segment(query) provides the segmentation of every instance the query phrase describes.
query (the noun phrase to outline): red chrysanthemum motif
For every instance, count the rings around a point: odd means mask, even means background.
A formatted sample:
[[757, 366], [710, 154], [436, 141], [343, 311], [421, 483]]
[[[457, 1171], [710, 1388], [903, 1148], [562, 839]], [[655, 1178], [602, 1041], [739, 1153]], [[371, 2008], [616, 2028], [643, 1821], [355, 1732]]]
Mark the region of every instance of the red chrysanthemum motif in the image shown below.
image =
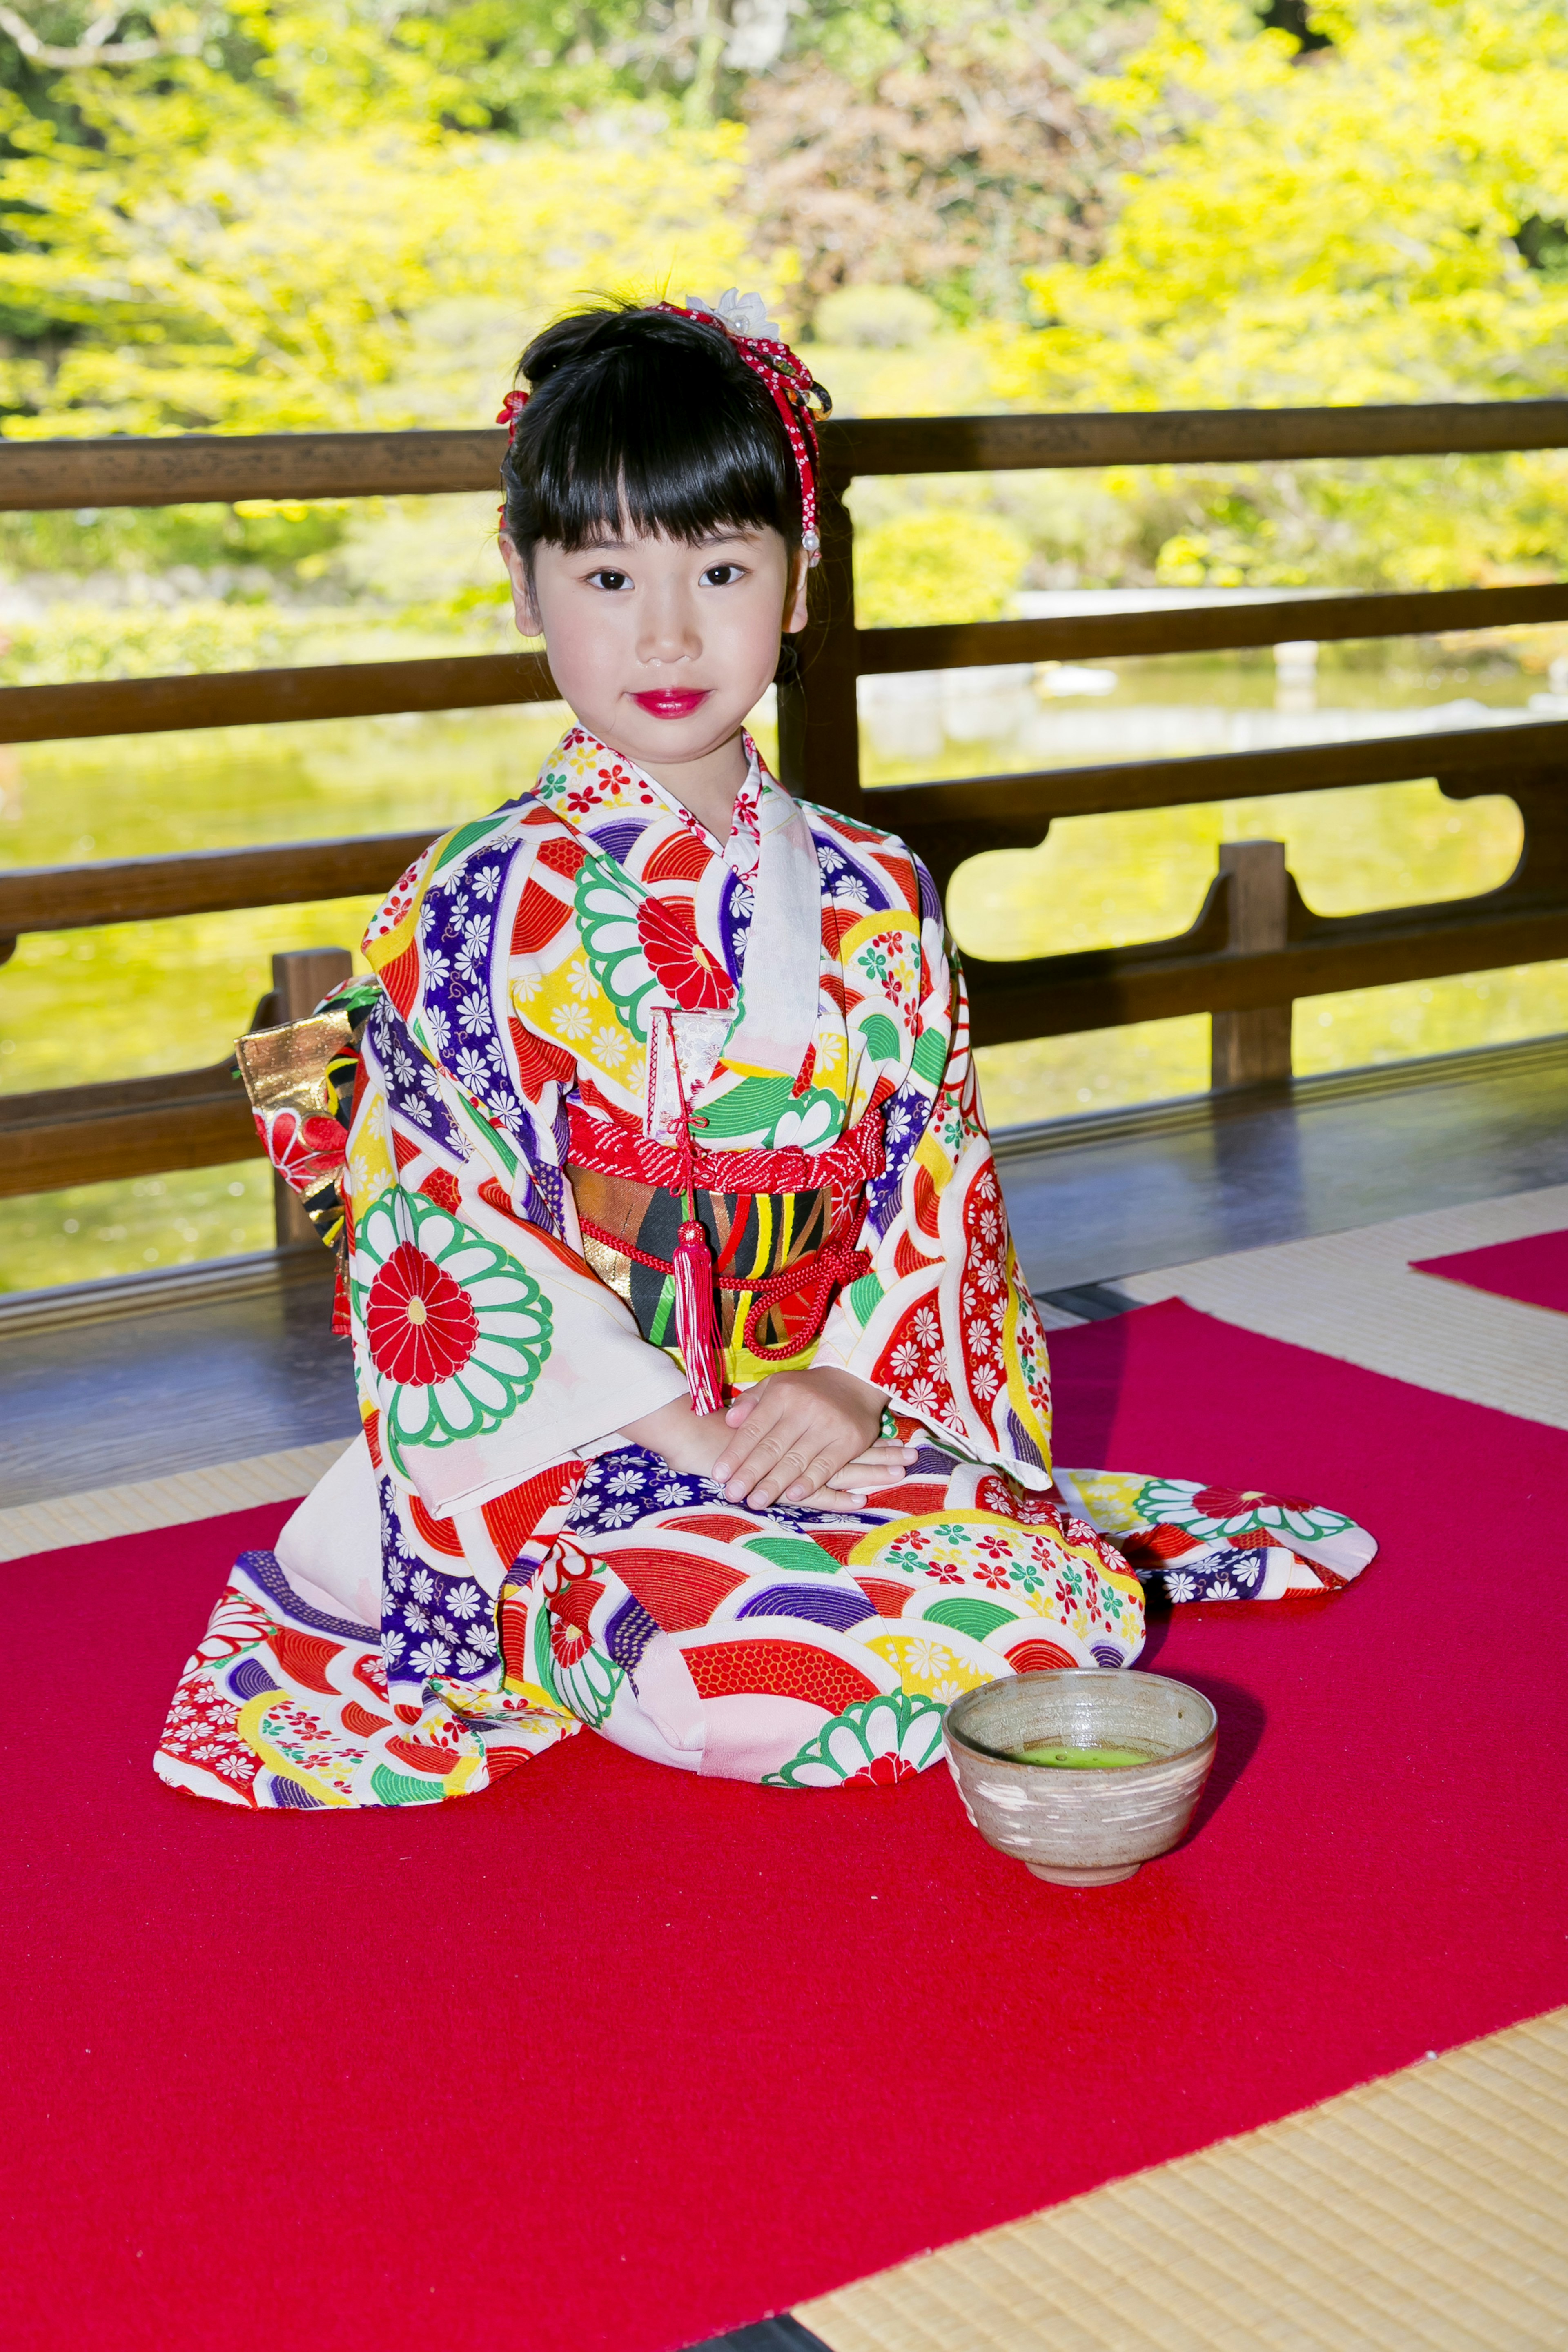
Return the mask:
[[1238, 1517], [1256, 1510], [1260, 1507], [1296, 1511], [1307, 1510], [1311, 1507], [1301, 1498], [1257, 1490], [1231, 1490], [1217, 1486], [1198, 1489], [1192, 1497], [1193, 1507], [1206, 1517], [1220, 1519]]
[[846, 1786], [857, 1783], [881, 1786], [896, 1785], [905, 1780], [917, 1777], [919, 1767], [899, 1755], [881, 1754], [873, 1759], [865, 1766], [847, 1776]]
[[447, 1379], [466, 1364], [480, 1335], [472, 1306], [458, 1285], [430, 1258], [411, 1243], [402, 1243], [378, 1271], [366, 1300], [365, 1323], [371, 1355], [377, 1370], [402, 1385], [428, 1385]]
[[664, 902], [651, 898], [643, 900], [637, 911], [637, 933], [645, 958], [657, 981], [684, 1011], [713, 1011], [728, 1009], [734, 1001], [735, 990], [730, 979]]
[[563, 1625], [552, 1618], [549, 1629], [552, 1652], [555, 1661], [564, 1666], [575, 1665], [592, 1646], [590, 1635], [576, 1625]]

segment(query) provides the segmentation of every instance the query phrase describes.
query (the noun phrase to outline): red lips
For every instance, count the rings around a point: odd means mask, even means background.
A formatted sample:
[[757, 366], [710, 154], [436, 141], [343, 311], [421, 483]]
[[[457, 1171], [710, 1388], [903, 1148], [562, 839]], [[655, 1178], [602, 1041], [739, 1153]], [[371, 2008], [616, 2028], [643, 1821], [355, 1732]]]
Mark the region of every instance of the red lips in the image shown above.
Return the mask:
[[690, 715], [708, 698], [708, 690], [666, 688], [637, 693], [632, 698], [638, 707], [652, 716], [661, 719], [679, 719]]

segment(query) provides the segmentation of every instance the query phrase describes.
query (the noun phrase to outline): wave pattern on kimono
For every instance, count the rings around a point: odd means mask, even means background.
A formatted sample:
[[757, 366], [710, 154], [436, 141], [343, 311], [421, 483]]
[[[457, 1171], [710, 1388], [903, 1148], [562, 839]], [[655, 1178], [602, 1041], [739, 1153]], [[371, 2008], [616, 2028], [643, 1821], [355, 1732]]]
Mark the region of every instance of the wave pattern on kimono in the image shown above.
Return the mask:
[[[1135, 1659], [1151, 1584], [1176, 1601], [1330, 1591], [1360, 1572], [1374, 1546], [1351, 1520], [1300, 1500], [1109, 1472], [1051, 1473], [1046, 1340], [1016, 1265], [973, 1070], [963, 983], [929, 877], [899, 840], [784, 794], [754, 755], [723, 845], [636, 767], [574, 729], [519, 801], [437, 841], [396, 885], [364, 942], [380, 987], [363, 1024], [340, 1178], [342, 1264], [364, 1433], [265, 1553], [242, 1559], [180, 1686], [155, 1763], [173, 1783], [236, 1803], [300, 1807], [416, 1802], [471, 1791], [582, 1725], [670, 1765], [786, 1786], [895, 1780], [936, 1759], [942, 1710], [957, 1691], [1000, 1674]], [[647, 1171], [678, 1139], [683, 1095], [700, 1136], [695, 1202], [717, 1260], [723, 1381], [734, 1390], [784, 1364], [846, 1369], [887, 1392], [886, 1423], [921, 1448], [911, 1468], [855, 1511], [752, 1510], [623, 1438], [624, 1426], [683, 1393], [668, 1261], [681, 1202]], [[344, 1096], [342, 1024], [331, 1024], [332, 1097]], [[320, 1191], [321, 1152], [297, 1180]]]

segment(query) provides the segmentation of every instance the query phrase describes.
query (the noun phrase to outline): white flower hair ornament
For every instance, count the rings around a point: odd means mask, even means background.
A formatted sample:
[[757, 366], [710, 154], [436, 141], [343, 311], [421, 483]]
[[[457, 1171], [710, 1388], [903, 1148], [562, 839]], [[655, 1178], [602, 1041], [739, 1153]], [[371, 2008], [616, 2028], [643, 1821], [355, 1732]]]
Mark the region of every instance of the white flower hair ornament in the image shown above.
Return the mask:
[[802, 501], [802, 546], [812, 567], [820, 562], [816, 483], [819, 457], [816, 423], [831, 415], [831, 399], [795, 352], [784, 342], [778, 323], [768, 319], [763, 297], [731, 287], [714, 300], [688, 296], [682, 305], [662, 302], [650, 307], [669, 315], [689, 317], [726, 334], [742, 362], [767, 388], [780, 415], [796, 466]]
[[767, 318], [765, 299], [757, 292], [742, 295], [733, 286], [712, 301], [688, 294], [683, 306], [689, 314], [703, 316], [720, 325], [733, 338], [782, 341], [782, 328]]

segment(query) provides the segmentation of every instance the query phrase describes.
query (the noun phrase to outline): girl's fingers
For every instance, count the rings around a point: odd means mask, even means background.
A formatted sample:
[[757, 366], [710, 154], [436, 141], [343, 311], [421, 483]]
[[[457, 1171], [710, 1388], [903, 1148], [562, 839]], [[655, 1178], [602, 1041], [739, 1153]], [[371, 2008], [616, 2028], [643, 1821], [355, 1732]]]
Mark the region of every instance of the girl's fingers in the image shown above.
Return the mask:
[[730, 1427], [711, 1475], [725, 1487], [726, 1499], [763, 1510], [783, 1497], [797, 1505], [828, 1490], [847, 1465], [846, 1456], [862, 1471], [865, 1490], [895, 1482], [918, 1450], [897, 1441], [878, 1439], [857, 1453], [858, 1437], [843, 1411], [805, 1383], [768, 1381], [747, 1392], [725, 1415]]
[[[766, 1508], [784, 1496], [787, 1490], [799, 1484], [809, 1493], [818, 1481], [811, 1475], [819, 1449], [804, 1431], [786, 1443], [758, 1477], [746, 1498], [752, 1507]], [[830, 1454], [824, 1458], [830, 1465], [834, 1457]]]
[[868, 1495], [897, 1483], [919, 1449], [889, 1441], [880, 1442], [821, 1479], [814, 1491], [804, 1495], [792, 1491], [788, 1498], [793, 1505], [826, 1509], [858, 1508]]
[[821, 1426], [816, 1415], [807, 1412], [792, 1425], [785, 1423], [759, 1452], [772, 1458], [764, 1460], [750, 1486], [746, 1500], [754, 1507], [767, 1507], [797, 1487], [808, 1495], [842, 1464], [846, 1449], [842, 1437], [836, 1444], [831, 1433]]
[[712, 1475], [721, 1482], [732, 1482], [742, 1474], [748, 1462], [752, 1460], [767, 1433], [767, 1423], [762, 1414], [752, 1413], [740, 1429], [727, 1434]]
[[[773, 1390], [771, 1381], [763, 1381], [730, 1409], [729, 1418], [735, 1433], [727, 1437], [712, 1475], [717, 1479], [733, 1484], [763, 1449], [767, 1459], [778, 1449], [768, 1444], [773, 1432], [793, 1420], [788, 1391]], [[744, 1409], [738, 1426], [731, 1417]], [[739, 1490], [728, 1497], [739, 1500]]]
[[812, 1494], [830, 1485], [836, 1476], [841, 1475], [842, 1469], [835, 1450], [829, 1449], [819, 1453], [787, 1491], [787, 1499], [793, 1504], [798, 1505], [807, 1500]]
[[725, 1446], [725, 1457], [731, 1465], [729, 1498], [770, 1503], [804, 1475], [806, 1465], [824, 1446], [816, 1413], [798, 1391], [784, 1391], [770, 1411], [765, 1403], [752, 1416], [735, 1442]]

